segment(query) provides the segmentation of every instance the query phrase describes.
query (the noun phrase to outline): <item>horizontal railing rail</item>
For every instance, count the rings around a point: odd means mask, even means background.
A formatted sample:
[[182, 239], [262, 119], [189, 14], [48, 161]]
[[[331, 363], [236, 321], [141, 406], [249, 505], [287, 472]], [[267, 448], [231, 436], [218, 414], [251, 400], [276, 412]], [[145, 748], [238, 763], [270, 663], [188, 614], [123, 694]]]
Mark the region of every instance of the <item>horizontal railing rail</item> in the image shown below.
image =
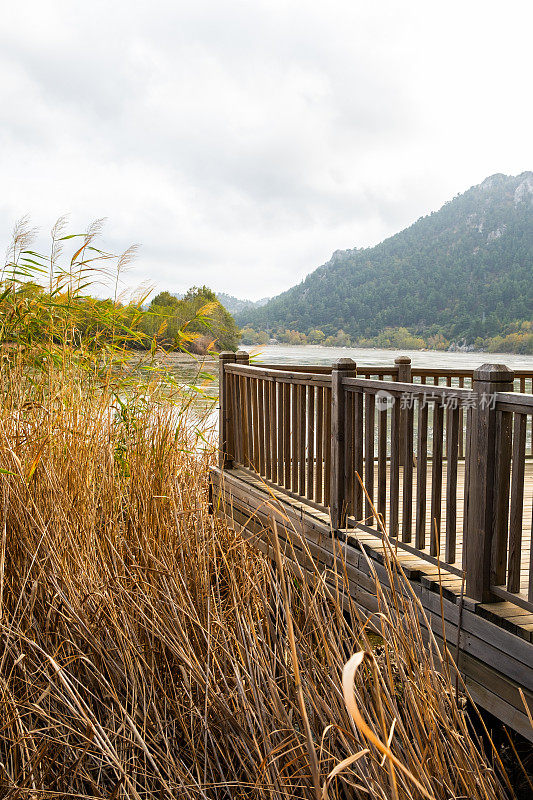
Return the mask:
[[[285, 370], [289, 369], [296, 372], [309, 373], [317, 373], [326, 375], [330, 375], [334, 366], [328, 365], [285, 365], [266, 363], [261, 363], [257, 365], [269, 369]], [[396, 380], [398, 376], [398, 366], [358, 366], [358, 374], [363, 377], [374, 377], [381, 380], [385, 379]]]
[[531, 547], [525, 553], [524, 524], [530, 524], [532, 480], [525, 479], [532, 450], [533, 395], [519, 392], [533, 377], [533, 371], [512, 372], [505, 367], [486, 365], [477, 370], [417, 369], [405, 357], [397, 358], [393, 368], [359, 367], [349, 359], [342, 359], [330, 368], [307, 365], [250, 364], [246, 353], [220, 355], [220, 466], [227, 468], [235, 466], [258, 474], [266, 483], [331, 515], [333, 529], [364, 527], [380, 536], [376, 512], [381, 518], [392, 542], [423, 560], [444, 565], [451, 574], [466, 575], [466, 592], [474, 600], [507, 599], [533, 611], [533, 563]]

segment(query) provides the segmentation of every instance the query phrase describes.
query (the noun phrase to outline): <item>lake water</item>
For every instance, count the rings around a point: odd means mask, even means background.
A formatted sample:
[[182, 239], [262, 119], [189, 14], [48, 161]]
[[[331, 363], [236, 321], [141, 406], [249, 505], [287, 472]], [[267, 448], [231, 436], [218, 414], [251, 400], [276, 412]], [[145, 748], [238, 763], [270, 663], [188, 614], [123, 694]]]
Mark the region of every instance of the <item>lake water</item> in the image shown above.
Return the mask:
[[[485, 363], [502, 363], [515, 370], [524, 369], [533, 370], [533, 356], [512, 354], [476, 353], [454, 353], [438, 351], [415, 351], [403, 350], [399, 351], [373, 348], [334, 348], [310, 345], [302, 346], [276, 345], [267, 345], [242, 348], [248, 351], [254, 363], [329, 365], [341, 358], [351, 357], [357, 364], [368, 366], [393, 365], [396, 357], [404, 354], [411, 358], [413, 366], [424, 368], [475, 368]], [[176, 353], [163, 356], [160, 363], [170, 369], [183, 385], [202, 385], [207, 396], [216, 397], [218, 390], [218, 361], [214, 359], [196, 359], [181, 353]]]
[[510, 354], [480, 353], [454, 353], [439, 351], [417, 351], [370, 348], [335, 348], [316, 345], [299, 346], [279, 345], [266, 345], [264, 346], [244, 347], [253, 357], [254, 361], [266, 363], [308, 364], [329, 365], [341, 358], [352, 358], [355, 362], [365, 366], [393, 365], [394, 359], [400, 355], [405, 355], [411, 358], [413, 366], [424, 368], [475, 368], [485, 363], [498, 363], [507, 365], [511, 369], [533, 369], [533, 356]]

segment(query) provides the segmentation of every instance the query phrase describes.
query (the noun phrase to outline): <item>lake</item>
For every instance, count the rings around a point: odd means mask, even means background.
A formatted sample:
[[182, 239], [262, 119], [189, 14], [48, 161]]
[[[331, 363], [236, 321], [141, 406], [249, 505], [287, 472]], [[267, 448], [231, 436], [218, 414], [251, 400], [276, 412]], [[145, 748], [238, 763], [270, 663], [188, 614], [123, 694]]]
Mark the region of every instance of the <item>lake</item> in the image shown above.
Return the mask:
[[406, 355], [411, 358], [413, 366], [424, 368], [475, 368], [485, 363], [502, 363], [513, 369], [533, 369], [533, 356], [510, 354], [500, 354], [479, 352], [463, 353], [454, 353], [442, 351], [398, 350], [371, 348], [338, 348], [315, 345], [298, 346], [280, 345], [263, 345], [265, 346], [244, 347], [253, 357], [255, 361], [269, 363], [307, 364], [328, 365], [341, 358], [351, 358], [358, 364], [371, 366], [392, 365], [397, 356]]
[[[349, 357], [361, 365], [374, 366], [393, 365], [395, 357], [405, 354], [411, 358], [413, 366], [424, 368], [475, 368], [485, 363], [502, 363], [513, 369], [533, 369], [533, 356], [513, 354], [477, 353], [455, 353], [439, 351], [425, 351], [393, 350], [373, 348], [336, 348], [311, 345], [301, 346], [279, 345], [245, 346], [254, 363], [329, 365], [341, 358]], [[215, 397], [218, 389], [218, 360], [209, 358], [204, 360], [200, 357], [195, 358], [181, 353], [170, 353], [157, 360], [168, 368], [186, 385], [202, 384], [208, 395]]]
[[[513, 369], [533, 369], [533, 356], [510, 354], [499, 354], [478, 352], [468, 353], [455, 353], [439, 351], [423, 351], [395, 350], [372, 348], [337, 348], [314, 345], [299, 346], [281, 345], [266, 345], [262, 346], [248, 346], [241, 348], [248, 351], [254, 363], [329, 365], [341, 358], [351, 357], [359, 365], [374, 366], [393, 365], [395, 357], [405, 354], [411, 358], [413, 366], [424, 368], [475, 368], [485, 363], [502, 363]], [[216, 398], [218, 391], [218, 360], [195, 358], [182, 353], [171, 353], [158, 358], [159, 362], [169, 368], [184, 386], [201, 385], [207, 397]]]

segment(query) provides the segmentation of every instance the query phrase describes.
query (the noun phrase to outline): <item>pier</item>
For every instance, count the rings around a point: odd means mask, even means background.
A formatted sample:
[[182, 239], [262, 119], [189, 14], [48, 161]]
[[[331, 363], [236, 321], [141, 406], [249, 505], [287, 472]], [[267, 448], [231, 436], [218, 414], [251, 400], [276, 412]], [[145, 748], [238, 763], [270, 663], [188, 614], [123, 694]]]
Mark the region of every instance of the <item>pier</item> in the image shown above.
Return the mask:
[[533, 715], [533, 562], [532, 539], [533, 455], [533, 371], [513, 371], [500, 364], [485, 364], [476, 369], [419, 369], [403, 356], [388, 367], [368, 367], [343, 358], [331, 367], [251, 364], [247, 353], [220, 355], [219, 465], [211, 470], [214, 509], [230, 518], [258, 548], [269, 553], [272, 518], [304, 570], [310, 554], [324, 572], [324, 580], [333, 580], [333, 566], [341, 549], [350, 596], [369, 616], [378, 610], [372, 587], [372, 570], [386, 580], [383, 526], [412, 589], [420, 600], [438, 640], [456, 643], [459, 668], [473, 700], [533, 742], [533, 732], [523, 700]]

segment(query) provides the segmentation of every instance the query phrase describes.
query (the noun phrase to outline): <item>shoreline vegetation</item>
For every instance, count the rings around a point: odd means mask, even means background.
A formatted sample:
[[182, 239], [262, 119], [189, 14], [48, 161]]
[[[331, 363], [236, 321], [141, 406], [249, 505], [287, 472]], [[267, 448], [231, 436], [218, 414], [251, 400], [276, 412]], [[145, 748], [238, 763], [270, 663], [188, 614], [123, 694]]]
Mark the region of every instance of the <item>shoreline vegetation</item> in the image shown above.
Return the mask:
[[[102, 264], [114, 263], [118, 281], [129, 255], [116, 260], [96, 248], [96, 228], [79, 238], [57, 236], [49, 262], [31, 251], [22, 227], [3, 279], [0, 374], [0, 464], [2, 531], [0, 538], [0, 795], [6, 797], [158, 800], [177, 797], [193, 800], [299, 798], [393, 800], [505, 800], [531, 788], [522, 742], [495, 723], [491, 732], [468, 698], [455, 669], [452, 653], [426, 643], [428, 634], [415, 598], [375, 585], [382, 613], [371, 624], [346, 597], [341, 553], [333, 591], [311, 557], [309, 576], [296, 572], [272, 539], [277, 563], [254, 548], [237, 526], [212, 512], [207, 474], [217, 455], [211, 405], [201, 403], [152, 357], [139, 370], [131, 361], [142, 304], [120, 306], [119, 300], [89, 303], [86, 295]], [[194, 324], [210, 325], [217, 308], [194, 296], [193, 315], [172, 332], [171, 347], [184, 350], [201, 335]], [[403, 582], [391, 552], [389, 585], [400, 587]], [[58, 253], [66, 242], [75, 249], [62, 268]], [[38, 276], [49, 290], [27, 288]], [[149, 357], [160, 351], [156, 332]]]
[[244, 326], [241, 331], [243, 345], [261, 345], [277, 343], [295, 345], [319, 345], [327, 347], [346, 347], [421, 350], [434, 350], [444, 352], [474, 352], [507, 353], [533, 355], [533, 322], [522, 321], [510, 324], [503, 329], [501, 334], [484, 338], [479, 337], [469, 344], [464, 340], [454, 341], [446, 338], [439, 333], [430, 336], [411, 331], [403, 327], [386, 329], [376, 336], [370, 337], [352, 337], [342, 330], [333, 335], [326, 335], [321, 329], [311, 329], [306, 334], [299, 331], [280, 328], [273, 331], [256, 330], [250, 326]]

